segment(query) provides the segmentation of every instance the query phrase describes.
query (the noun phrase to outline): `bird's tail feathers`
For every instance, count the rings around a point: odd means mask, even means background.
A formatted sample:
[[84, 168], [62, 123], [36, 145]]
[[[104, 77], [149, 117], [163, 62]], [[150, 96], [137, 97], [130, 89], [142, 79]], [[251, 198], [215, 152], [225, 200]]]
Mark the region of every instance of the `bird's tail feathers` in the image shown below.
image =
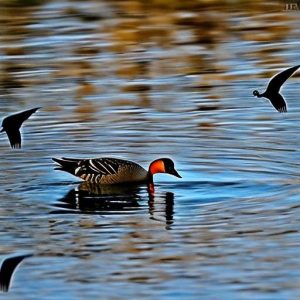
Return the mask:
[[75, 170], [78, 166], [78, 160], [76, 159], [61, 157], [63, 158], [52, 158], [52, 159], [56, 164], [57, 162], [57, 166], [55, 166], [54, 170], [59, 170], [71, 173], [72, 174], [74, 174]]

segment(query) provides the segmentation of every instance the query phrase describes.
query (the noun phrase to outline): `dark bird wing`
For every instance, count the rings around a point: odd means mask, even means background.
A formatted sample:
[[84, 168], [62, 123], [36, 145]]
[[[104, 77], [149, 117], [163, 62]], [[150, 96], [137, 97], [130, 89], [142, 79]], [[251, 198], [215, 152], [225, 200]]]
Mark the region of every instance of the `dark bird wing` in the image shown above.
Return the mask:
[[6, 132], [10, 142], [11, 148], [21, 148], [21, 136], [20, 132], [18, 128], [10, 128], [6, 130]]
[[20, 128], [23, 122], [28, 119], [31, 115], [37, 111], [41, 107], [36, 107], [38, 108], [35, 108], [18, 113], [11, 115], [5, 118], [4, 119], [2, 125], [4, 128], [5, 129], [9, 128], [10, 127], [15, 127]]
[[16, 116], [21, 123], [22, 126], [22, 123], [26, 120], [34, 113], [39, 109], [40, 109], [40, 107], [36, 107], [38, 108], [35, 108], [21, 112], [22, 113], [15, 114], [15, 118]]
[[271, 99], [270, 97], [270, 101], [274, 107], [278, 112], [286, 112], [287, 110], [286, 103], [283, 97], [278, 93], [278, 94], [273, 95]]
[[277, 74], [271, 78], [267, 87], [266, 93], [279, 93], [281, 87], [284, 83], [300, 66], [300, 65], [299, 65], [292, 67], [285, 70]]
[[35, 108], [18, 113], [9, 116], [3, 119], [2, 125], [3, 129], [0, 131], [6, 131], [7, 134], [12, 148], [21, 148], [21, 135], [19, 130], [25, 120], [27, 120], [31, 115], [37, 111], [41, 107], [36, 107], [38, 108]]
[[3, 261], [0, 271], [0, 291], [7, 292], [9, 289], [10, 284], [12, 276], [16, 268], [22, 261], [24, 259], [33, 255], [29, 254], [26, 254], [28, 255], [22, 255], [11, 257], [8, 258]]

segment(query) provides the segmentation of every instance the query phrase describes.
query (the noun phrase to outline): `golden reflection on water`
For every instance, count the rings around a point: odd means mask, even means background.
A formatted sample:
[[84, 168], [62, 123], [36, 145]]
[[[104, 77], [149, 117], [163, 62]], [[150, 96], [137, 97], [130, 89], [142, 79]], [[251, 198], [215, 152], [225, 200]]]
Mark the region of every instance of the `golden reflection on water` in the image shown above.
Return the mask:
[[[77, 2], [71, 2], [64, 6], [50, 6], [45, 13], [40, 14], [47, 2], [35, 1], [36, 6], [21, 7], [19, 1], [2, 1], [0, 18], [3, 25], [0, 37], [3, 60], [1, 74], [1, 86], [5, 88], [42, 87], [45, 82], [60, 79], [76, 79], [76, 98], [80, 99], [101, 92], [101, 85], [91, 82], [112, 75], [129, 80], [141, 78], [152, 78], [156, 76], [182, 74], [200, 74], [199, 86], [214, 86], [217, 82], [231, 81], [238, 78], [232, 74], [231, 68], [223, 63], [232, 56], [226, 46], [236, 39], [251, 43], [269, 43], [268, 48], [258, 46], [255, 51], [245, 51], [241, 55], [266, 69], [267, 65], [285, 65], [284, 57], [275, 54], [280, 50], [280, 46], [271, 45], [284, 40], [290, 32], [291, 15], [282, 11], [282, 4], [276, 1], [268, 3], [257, 1], [251, 3], [215, 1], [192, 1], [183, 4], [181, 1], [108, 1], [103, 3], [108, 13], [107, 17], [101, 9], [101, 5], [91, 2], [76, 8]], [[125, 86], [121, 89], [122, 93], [135, 93], [151, 87], [140, 84], [135, 87]], [[51, 69], [47, 78], [42, 79], [34, 75], [34, 70], [43, 66]], [[27, 41], [43, 35], [47, 39], [55, 38], [49, 45], [39, 42], [35, 45]], [[57, 20], [57, 14], [61, 14], [62, 26], [46, 26], [48, 20]], [[64, 35], [69, 36], [70, 42], [62, 43], [59, 38]], [[76, 35], [87, 35], [80, 42], [71, 38]], [[81, 19], [92, 11], [94, 18]], [[110, 54], [111, 58], [103, 60], [102, 54]]]

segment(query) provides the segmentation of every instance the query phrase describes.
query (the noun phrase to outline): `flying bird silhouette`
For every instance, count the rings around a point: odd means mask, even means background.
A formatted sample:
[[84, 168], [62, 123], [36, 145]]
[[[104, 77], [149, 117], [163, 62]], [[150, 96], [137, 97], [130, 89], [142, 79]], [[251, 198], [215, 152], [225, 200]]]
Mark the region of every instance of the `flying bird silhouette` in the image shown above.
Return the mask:
[[37, 111], [41, 107], [36, 107], [38, 108], [35, 108], [18, 113], [5, 117], [2, 122], [2, 127], [3, 127], [0, 132], [4, 132], [5, 131], [8, 137], [10, 142], [11, 148], [21, 148], [21, 137], [20, 128], [25, 120], [27, 120], [31, 115]]
[[4, 260], [1, 266], [0, 273], [0, 291], [5, 292], [7, 292], [9, 289], [12, 276], [17, 267], [22, 261], [24, 259], [33, 255], [29, 254], [26, 254], [28, 255], [22, 255], [11, 257], [8, 258]]
[[286, 102], [285, 101], [283, 97], [280, 93], [280, 90], [285, 81], [300, 67], [300, 65], [299, 65], [292, 67], [285, 70], [279, 73], [272, 77], [268, 84], [267, 89], [261, 94], [256, 90], [253, 91], [253, 95], [259, 98], [264, 97], [268, 99], [270, 101], [277, 111], [282, 112], [287, 112]]

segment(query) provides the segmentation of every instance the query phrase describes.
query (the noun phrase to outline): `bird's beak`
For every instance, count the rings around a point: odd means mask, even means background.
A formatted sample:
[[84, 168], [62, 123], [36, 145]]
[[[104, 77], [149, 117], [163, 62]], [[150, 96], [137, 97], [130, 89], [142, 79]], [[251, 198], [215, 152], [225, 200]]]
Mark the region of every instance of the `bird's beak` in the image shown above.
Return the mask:
[[173, 168], [172, 172], [169, 173], [179, 178], [182, 178], [182, 176], [180, 176], [178, 172], [174, 169]]

